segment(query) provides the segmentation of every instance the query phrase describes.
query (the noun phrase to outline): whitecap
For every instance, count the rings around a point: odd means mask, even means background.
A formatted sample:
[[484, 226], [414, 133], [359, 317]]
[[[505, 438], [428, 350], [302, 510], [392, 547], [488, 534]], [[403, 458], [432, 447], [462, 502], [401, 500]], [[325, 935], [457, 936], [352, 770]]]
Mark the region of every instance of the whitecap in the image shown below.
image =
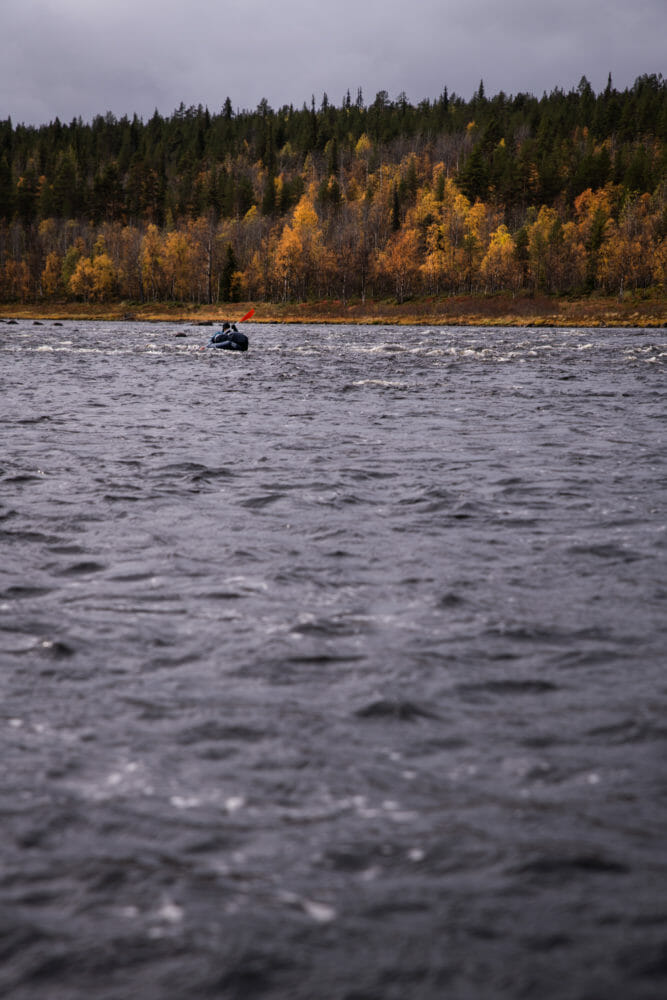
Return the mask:
[[302, 905], [304, 910], [316, 923], [327, 923], [333, 921], [337, 915], [336, 910], [330, 905], [316, 901], [304, 899]]
[[279, 898], [287, 905], [301, 909], [317, 923], [328, 923], [335, 919], [337, 915], [335, 908], [328, 904], [323, 902], [300, 897], [296, 893], [289, 891], [283, 891], [279, 893]]
[[156, 917], [164, 922], [174, 924], [182, 921], [184, 914], [183, 908], [174, 903], [170, 899], [165, 898], [160, 907], [156, 913]]
[[396, 381], [380, 379], [369, 379], [371, 378], [355, 381], [351, 384], [355, 386], [376, 385], [383, 387], [398, 388], [404, 389], [407, 388], [407, 383]]
[[170, 798], [170, 802], [175, 808], [182, 809], [189, 809], [197, 807], [201, 804], [201, 800], [197, 796], [184, 797], [175, 795]]
[[243, 808], [245, 804], [245, 799], [241, 796], [231, 796], [225, 800], [224, 806], [229, 814], [233, 814]]

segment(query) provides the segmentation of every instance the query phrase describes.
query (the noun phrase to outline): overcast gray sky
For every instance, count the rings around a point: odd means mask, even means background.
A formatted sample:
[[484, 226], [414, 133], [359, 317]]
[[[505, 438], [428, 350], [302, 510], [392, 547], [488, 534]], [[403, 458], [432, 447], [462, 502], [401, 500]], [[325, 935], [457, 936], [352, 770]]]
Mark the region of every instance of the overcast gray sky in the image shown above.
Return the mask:
[[81, 116], [86, 121], [109, 110], [118, 117], [136, 113], [146, 121], [156, 108], [167, 117], [181, 104], [205, 106], [217, 113], [228, 95], [235, 109], [254, 109], [264, 96], [274, 109], [290, 103], [300, 107], [314, 95], [318, 107], [325, 91], [330, 102], [339, 106], [349, 88], [353, 101], [360, 86], [367, 105], [383, 89], [394, 100], [403, 90], [411, 102], [438, 97], [445, 87], [468, 99], [483, 78], [486, 94], [551, 91], [558, 86], [569, 92], [585, 74], [596, 92], [603, 89], [610, 71], [615, 86], [622, 90], [643, 73], [667, 73], [667, 0], [433, 0], [333, 0], [325, 5], [309, 0], [0, 0], [0, 118], [35, 125]]

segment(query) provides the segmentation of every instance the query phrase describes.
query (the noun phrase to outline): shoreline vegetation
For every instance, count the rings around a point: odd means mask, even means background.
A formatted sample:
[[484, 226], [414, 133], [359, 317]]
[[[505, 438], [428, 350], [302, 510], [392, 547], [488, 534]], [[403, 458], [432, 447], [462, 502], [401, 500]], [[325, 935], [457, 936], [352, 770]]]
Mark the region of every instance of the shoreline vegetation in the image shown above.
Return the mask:
[[167, 322], [195, 325], [214, 325], [226, 319], [236, 321], [254, 305], [255, 312], [251, 324], [341, 324], [518, 327], [618, 327], [667, 328], [667, 298], [660, 296], [640, 299], [630, 295], [625, 298], [594, 296], [567, 299], [544, 296], [478, 295], [423, 298], [402, 302], [374, 300], [344, 302], [333, 300], [287, 303], [261, 303], [243, 302], [200, 305], [189, 303], [88, 303], [0, 304], [0, 322], [16, 319], [42, 321], [53, 320]]
[[370, 104], [347, 93], [339, 107], [323, 95], [321, 105], [273, 109], [264, 99], [255, 110], [233, 110], [229, 97], [218, 111], [181, 105], [169, 118], [156, 113], [149, 121], [111, 115], [31, 127], [0, 120], [0, 300], [10, 313], [33, 308], [37, 314], [216, 320], [246, 303], [256, 304], [256, 322], [323, 322], [515, 325], [663, 325], [667, 298], [667, 81], [660, 74], [639, 76], [632, 87], [619, 92], [609, 76], [606, 88], [596, 95], [585, 76], [569, 94], [558, 89], [539, 98], [526, 94], [486, 96], [483, 84], [469, 101], [447, 91], [415, 104], [381, 90]]

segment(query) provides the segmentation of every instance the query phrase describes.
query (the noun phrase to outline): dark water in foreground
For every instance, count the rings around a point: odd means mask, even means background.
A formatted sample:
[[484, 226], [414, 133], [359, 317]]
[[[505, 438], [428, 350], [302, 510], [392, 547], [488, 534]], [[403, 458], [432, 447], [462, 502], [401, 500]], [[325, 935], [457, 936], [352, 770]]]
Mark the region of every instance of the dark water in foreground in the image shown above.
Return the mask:
[[667, 793], [665, 331], [251, 327], [247, 356], [199, 350], [211, 331], [191, 328], [182, 340], [170, 324], [0, 324], [0, 994], [15, 1000], [183, 1000], [190, 998], [297, 1000], [605, 1000], [667, 996]]

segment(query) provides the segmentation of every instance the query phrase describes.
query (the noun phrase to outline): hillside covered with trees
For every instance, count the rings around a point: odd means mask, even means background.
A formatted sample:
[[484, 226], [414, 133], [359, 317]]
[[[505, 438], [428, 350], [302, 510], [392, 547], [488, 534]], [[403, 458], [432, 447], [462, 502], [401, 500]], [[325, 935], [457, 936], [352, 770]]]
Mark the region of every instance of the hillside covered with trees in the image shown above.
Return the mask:
[[228, 98], [218, 113], [183, 105], [166, 119], [156, 112], [148, 121], [107, 116], [31, 127], [0, 120], [0, 301], [30, 303], [65, 301], [195, 302], [340, 300], [496, 293], [579, 295], [597, 290], [615, 296], [634, 291], [663, 295], [667, 286], [667, 82], [660, 76], [643, 76], [621, 93], [611, 83], [596, 96], [585, 77], [573, 92], [485, 96], [483, 83], [470, 101], [448, 93], [413, 106], [403, 93], [394, 101], [383, 91], [367, 106], [360, 91], [334, 106], [324, 94], [321, 103], [274, 110], [263, 100], [255, 111], [234, 111]]

